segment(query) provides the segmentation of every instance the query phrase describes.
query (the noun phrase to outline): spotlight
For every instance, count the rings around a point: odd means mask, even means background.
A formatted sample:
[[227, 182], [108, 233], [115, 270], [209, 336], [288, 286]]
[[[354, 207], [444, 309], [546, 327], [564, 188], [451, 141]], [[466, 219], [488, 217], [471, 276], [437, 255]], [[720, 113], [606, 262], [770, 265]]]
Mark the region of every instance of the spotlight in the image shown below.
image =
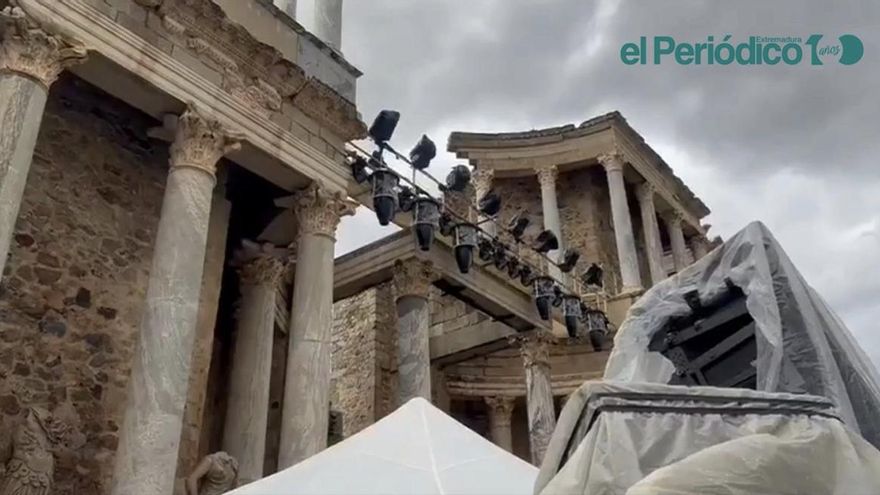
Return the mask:
[[530, 285], [533, 281], [532, 272], [532, 268], [526, 264], [522, 264], [519, 269], [518, 274], [520, 281], [522, 285], [526, 286]]
[[372, 175], [373, 193], [373, 202], [375, 211], [380, 225], [385, 226], [391, 222], [396, 210], [398, 197], [397, 192], [397, 188], [399, 184], [399, 178], [393, 171], [386, 169], [374, 171]]
[[554, 298], [554, 280], [547, 276], [540, 276], [534, 279], [534, 284], [533, 288], [536, 305], [540, 318], [545, 321], [550, 319], [551, 305]]
[[398, 199], [399, 207], [401, 211], [408, 212], [412, 210], [416, 199], [416, 195], [414, 191], [409, 187], [405, 186], [401, 186], [398, 195]]
[[516, 277], [520, 271], [520, 262], [516, 257], [511, 257], [507, 262], [507, 272], [510, 277]]
[[519, 213], [511, 220], [508, 226], [508, 230], [510, 230], [514, 238], [517, 242], [521, 241], [526, 229], [530, 225], [530, 220], [523, 213]]
[[504, 270], [508, 263], [507, 253], [502, 244], [496, 242], [493, 246], [493, 262], [495, 267], [499, 270]]
[[457, 192], [463, 192], [471, 179], [471, 174], [469, 169], [463, 165], [456, 165], [446, 177], [446, 189]]
[[582, 316], [582, 305], [581, 301], [577, 296], [569, 295], [565, 295], [562, 299], [563, 311], [564, 319], [567, 332], [571, 338], [577, 338], [578, 321]]
[[501, 208], [502, 201], [500, 196], [495, 191], [489, 191], [479, 200], [478, 207], [479, 211], [485, 215], [491, 217], [497, 215]]
[[414, 226], [417, 242], [421, 251], [429, 251], [434, 238], [434, 231], [439, 226], [440, 212], [440, 204], [432, 198], [426, 197], [420, 197], [414, 201], [414, 215], [415, 219]]
[[562, 305], [564, 295], [560, 286], [554, 285], [553, 291], [554, 293], [554, 298], [551, 304], [555, 307], [558, 307]]
[[603, 288], [603, 272], [602, 267], [595, 263], [592, 263], [588, 269], [584, 273], [581, 277], [584, 284], [589, 287]]
[[602, 350], [608, 331], [608, 319], [604, 312], [595, 308], [588, 308], [586, 312], [583, 316], [585, 320], [590, 342], [594, 350], [598, 352]]
[[492, 260], [494, 255], [494, 247], [492, 242], [487, 238], [481, 238], [478, 243], [478, 256], [480, 260], [484, 262]]
[[440, 231], [441, 235], [446, 236], [451, 236], [454, 230], [454, 225], [453, 218], [449, 214], [445, 212], [441, 214], [439, 222]]
[[534, 249], [540, 253], [544, 254], [552, 250], [558, 249], [559, 245], [559, 242], [555, 234], [549, 230], [545, 230], [539, 234], [535, 240]]
[[361, 156], [357, 156], [352, 159], [350, 164], [352, 175], [355, 180], [359, 185], [369, 180], [370, 176], [367, 170], [368, 166], [367, 160]]
[[381, 147], [391, 139], [400, 117], [400, 113], [392, 110], [384, 110], [379, 113], [368, 131], [368, 133], [375, 143]]
[[435, 143], [424, 134], [421, 139], [411, 151], [409, 156], [413, 167], [418, 170], [423, 170], [427, 168], [435, 157], [437, 152]]
[[467, 223], [463, 223], [455, 226], [455, 242], [454, 251], [457, 264], [461, 273], [468, 274], [473, 262], [473, 251], [478, 243], [478, 231], [475, 225]]
[[564, 273], [568, 273], [573, 270], [580, 256], [579, 252], [573, 249], [566, 249], [563, 255], [562, 262], [558, 266], [560, 270]]

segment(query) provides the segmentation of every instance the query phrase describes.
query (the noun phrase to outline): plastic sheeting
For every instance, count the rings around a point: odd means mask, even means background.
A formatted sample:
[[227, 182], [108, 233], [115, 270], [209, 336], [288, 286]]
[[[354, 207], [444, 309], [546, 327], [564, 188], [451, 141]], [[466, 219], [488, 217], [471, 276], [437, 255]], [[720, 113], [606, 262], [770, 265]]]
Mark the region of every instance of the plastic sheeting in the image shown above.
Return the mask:
[[630, 309], [615, 338], [615, 345], [606, 367], [605, 379], [617, 381], [667, 383], [675, 370], [672, 363], [660, 353], [647, 350], [651, 337], [673, 318], [688, 314], [690, 310], [683, 297], [686, 292], [697, 289], [702, 299], [710, 300], [727, 290], [725, 278], [744, 291], [748, 311], [755, 322], [757, 349], [757, 390], [817, 395], [829, 398], [838, 408], [844, 422], [880, 448], [880, 384], [876, 370], [849, 332], [819, 295], [809, 287], [767, 228], [759, 222], [754, 222], [700, 260], [650, 289]]
[[493, 444], [421, 398], [414, 398], [381, 420], [351, 437], [292, 467], [233, 491], [227, 495], [408, 495], [434, 494], [505, 495], [530, 494], [537, 474], [536, 468]]
[[572, 394], [560, 416], [537, 480], [534, 493], [542, 495], [662, 495], [755, 494], [842, 495], [876, 494], [880, 489], [880, 452], [844, 425], [836, 416], [837, 411], [827, 399], [816, 396], [759, 392], [741, 389], [610, 382], [588, 382]]

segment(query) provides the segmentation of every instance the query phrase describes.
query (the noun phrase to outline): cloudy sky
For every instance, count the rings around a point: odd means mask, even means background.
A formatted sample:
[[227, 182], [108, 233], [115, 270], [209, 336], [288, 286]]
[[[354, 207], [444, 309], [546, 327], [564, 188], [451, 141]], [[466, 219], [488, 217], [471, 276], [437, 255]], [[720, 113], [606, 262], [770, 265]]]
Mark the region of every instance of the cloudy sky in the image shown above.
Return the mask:
[[[711, 233], [728, 237], [756, 218], [769, 226], [806, 278], [836, 309], [876, 363], [880, 363], [880, 79], [880, 1], [766, 1], [472, 0], [345, 0], [343, 52], [365, 75], [359, 80], [358, 105], [367, 122], [382, 108], [398, 109], [403, 116], [392, 143], [407, 151], [423, 132], [444, 145], [450, 131], [519, 131], [582, 121], [618, 109], [714, 212], [704, 221], [712, 225]], [[857, 65], [737, 66], [624, 65], [619, 58], [620, 46], [644, 36], [666, 35], [692, 43], [731, 34], [738, 42], [750, 36], [806, 36], [822, 33], [828, 41], [846, 33], [856, 34], [864, 42], [865, 56]], [[340, 254], [385, 234], [369, 212], [345, 221], [340, 234]], [[441, 177], [456, 160], [446, 152], [431, 167]]]

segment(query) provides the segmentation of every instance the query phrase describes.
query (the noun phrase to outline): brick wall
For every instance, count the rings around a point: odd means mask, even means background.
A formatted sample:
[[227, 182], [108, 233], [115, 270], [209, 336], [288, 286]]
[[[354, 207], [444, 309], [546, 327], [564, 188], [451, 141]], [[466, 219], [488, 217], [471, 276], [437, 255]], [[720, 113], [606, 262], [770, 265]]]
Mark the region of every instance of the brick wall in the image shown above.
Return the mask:
[[65, 78], [54, 85], [44, 117], [15, 232], [0, 299], [0, 413], [7, 418], [20, 415], [24, 407], [35, 405], [60, 413], [75, 430], [75, 442], [57, 454], [54, 495], [107, 493], [126, 395], [126, 385], [146, 288], [153, 241], [167, 172], [167, 146], [145, 141], [146, 129], [156, 123], [73, 78]]

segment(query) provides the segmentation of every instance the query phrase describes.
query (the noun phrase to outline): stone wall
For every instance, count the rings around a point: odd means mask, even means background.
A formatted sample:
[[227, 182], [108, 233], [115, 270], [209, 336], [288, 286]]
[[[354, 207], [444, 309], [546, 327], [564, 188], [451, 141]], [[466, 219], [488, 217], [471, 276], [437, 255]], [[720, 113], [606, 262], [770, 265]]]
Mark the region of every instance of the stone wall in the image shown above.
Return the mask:
[[23, 200], [0, 297], [0, 413], [6, 418], [19, 415], [26, 406], [37, 405], [56, 412], [63, 411], [78, 440], [57, 455], [55, 495], [107, 493], [112, 470], [112, 462], [126, 398], [126, 384], [149, 272], [154, 231], [157, 225], [167, 168], [167, 146], [145, 141], [146, 129], [156, 123], [70, 76], [55, 84], [49, 100]]

